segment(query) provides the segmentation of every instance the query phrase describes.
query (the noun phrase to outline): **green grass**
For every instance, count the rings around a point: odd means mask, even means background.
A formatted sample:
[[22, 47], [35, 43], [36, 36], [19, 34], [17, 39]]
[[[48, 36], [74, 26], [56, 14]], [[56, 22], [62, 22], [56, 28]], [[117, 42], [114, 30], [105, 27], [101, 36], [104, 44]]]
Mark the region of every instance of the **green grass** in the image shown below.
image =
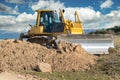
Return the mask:
[[98, 61], [97, 59], [97, 64], [88, 71], [84, 71], [72, 72], [59, 72], [45, 73], [33, 71], [22, 71], [22, 73], [27, 74], [29, 74], [39, 76], [43, 78], [46, 78], [50, 80], [120, 80], [120, 75], [119, 77], [120, 73], [120, 46], [119, 48], [120, 44], [120, 36], [116, 36], [114, 40], [116, 50], [118, 51], [114, 52], [113, 52], [107, 55], [103, 55], [99, 56]]
[[46, 73], [31, 71], [24, 71], [25, 74], [28, 74], [40, 76], [40, 77], [49, 79], [50, 80], [110, 80], [110, 77], [106, 75], [101, 75], [103, 74], [96, 72], [98, 73], [94, 73], [89, 71], [86, 71], [82, 72], [84, 71], [74, 72], [58, 72]]

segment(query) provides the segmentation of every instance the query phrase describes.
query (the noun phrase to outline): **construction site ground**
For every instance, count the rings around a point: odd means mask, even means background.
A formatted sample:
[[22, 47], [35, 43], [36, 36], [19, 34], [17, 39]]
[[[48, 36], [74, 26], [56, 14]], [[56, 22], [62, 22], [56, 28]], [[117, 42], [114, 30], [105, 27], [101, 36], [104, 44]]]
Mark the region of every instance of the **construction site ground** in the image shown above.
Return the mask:
[[[92, 55], [87, 52], [79, 45], [76, 46], [76, 45], [70, 43], [62, 42], [58, 45], [58, 49], [49, 49], [45, 47], [35, 43], [30, 43], [25, 41], [13, 40], [1, 40], [0, 43], [0, 80], [10, 80], [10, 78], [13, 80], [119, 80], [120, 78], [120, 67], [119, 69], [120, 63], [120, 36], [116, 36], [114, 42], [115, 40], [115, 48], [110, 48], [109, 50], [109, 54], [105, 55], [101, 55], [97, 56], [96, 55]], [[52, 72], [46, 72], [48, 73], [40, 72], [36, 71], [36, 67], [39, 62], [44, 62], [50, 64], [52, 68]]]

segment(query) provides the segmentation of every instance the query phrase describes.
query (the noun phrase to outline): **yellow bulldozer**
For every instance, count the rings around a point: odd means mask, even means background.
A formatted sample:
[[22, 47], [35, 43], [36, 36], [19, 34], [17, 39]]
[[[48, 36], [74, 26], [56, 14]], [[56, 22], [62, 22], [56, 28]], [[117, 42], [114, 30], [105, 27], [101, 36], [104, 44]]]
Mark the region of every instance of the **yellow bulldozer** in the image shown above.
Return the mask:
[[28, 41], [35, 43], [38, 43], [45, 46], [55, 48], [57, 47], [57, 44], [60, 40], [76, 44], [79, 44], [85, 49], [92, 54], [99, 54], [108, 53], [108, 48], [110, 47], [114, 47], [113, 37], [109, 34], [85, 34], [82, 25], [82, 21], [81, 23], [80, 18], [77, 11], [75, 11], [74, 16], [75, 14], [75, 18], [74, 22], [71, 20], [66, 20], [64, 16], [64, 14], [65, 10], [60, 10], [59, 13], [57, 11], [51, 10], [37, 10], [37, 17], [36, 24], [35, 26], [31, 26], [31, 29], [27, 32], [29, 33], [25, 34], [21, 33], [20, 35], [20, 39], [27, 38], [27, 42]]

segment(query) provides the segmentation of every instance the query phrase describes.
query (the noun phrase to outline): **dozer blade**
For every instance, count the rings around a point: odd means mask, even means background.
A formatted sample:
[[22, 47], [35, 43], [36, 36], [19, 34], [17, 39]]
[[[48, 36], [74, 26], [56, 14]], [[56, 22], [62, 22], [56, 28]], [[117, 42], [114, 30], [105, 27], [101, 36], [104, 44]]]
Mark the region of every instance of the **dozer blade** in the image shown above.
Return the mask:
[[86, 34], [82, 35], [63, 35], [57, 36], [56, 44], [57, 43], [60, 41], [64, 41], [76, 44], [80, 44], [86, 51], [92, 54], [108, 54], [108, 48], [110, 47], [114, 47], [114, 45], [113, 36], [109, 34], [95, 34], [93, 35], [89, 34]]

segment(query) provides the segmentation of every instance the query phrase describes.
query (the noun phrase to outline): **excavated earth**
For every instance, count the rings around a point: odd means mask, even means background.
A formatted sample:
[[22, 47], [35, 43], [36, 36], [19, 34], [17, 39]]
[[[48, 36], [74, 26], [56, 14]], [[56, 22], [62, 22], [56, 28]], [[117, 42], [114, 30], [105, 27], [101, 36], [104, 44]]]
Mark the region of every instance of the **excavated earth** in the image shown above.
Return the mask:
[[40, 45], [41, 44], [31, 43], [26, 41], [12, 40], [1, 40], [0, 43], [0, 71], [7, 71], [11, 70], [15, 71], [26, 70], [36, 70], [36, 67], [38, 63], [43, 62], [50, 64], [52, 67], [52, 71], [60, 71], [58, 72], [65, 71], [75, 71], [86, 70], [90, 69], [91, 66], [95, 64], [96, 60], [96, 58], [95, 56], [88, 53], [79, 45], [75, 45], [73, 44], [60, 41], [58, 45], [58, 49], [49, 49], [45, 47]]

